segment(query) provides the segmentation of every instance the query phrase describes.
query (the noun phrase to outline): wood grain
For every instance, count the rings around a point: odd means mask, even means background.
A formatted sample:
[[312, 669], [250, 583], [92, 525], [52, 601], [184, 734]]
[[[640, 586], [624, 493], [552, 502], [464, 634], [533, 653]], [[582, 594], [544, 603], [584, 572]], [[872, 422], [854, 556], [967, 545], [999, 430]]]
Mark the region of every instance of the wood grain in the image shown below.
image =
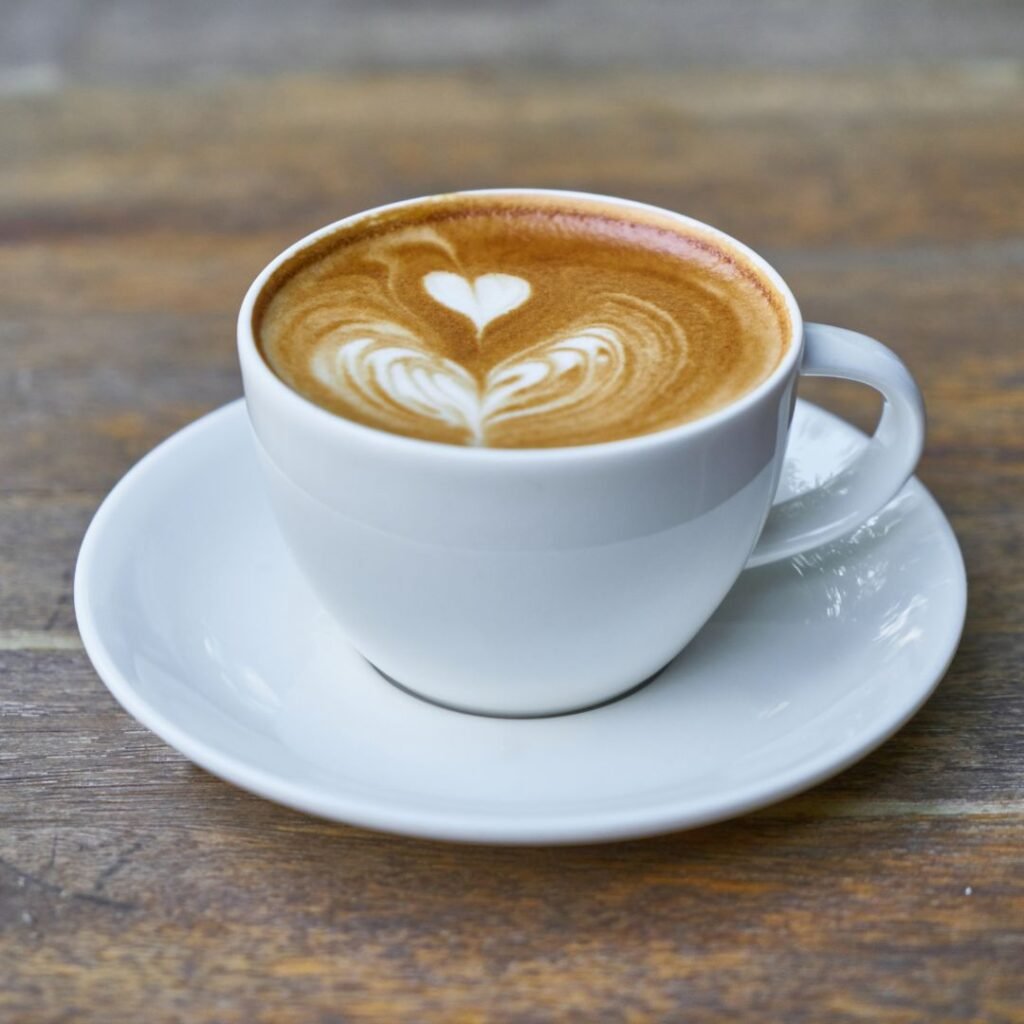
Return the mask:
[[164, 83], [192, 79], [209, 81], [240, 74], [369, 69], [384, 71], [505, 63], [533, 70], [552, 66], [577, 70], [624, 63], [670, 70], [695, 64], [709, 67], [756, 65], [809, 67], [965, 60], [983, 54], [992, 62], [1017, 59], [1024, 48], [1024, 28], [1013, 0], [973, 0], [969, 7], [930, 0], [818, 0], [812, 4], [787, 0], [690, 0], [684, 5], [662, 0], [631, 6], [611, 0], [535, 0], [514, 4], [499, 0], [434, 0], [428, 5], [366, 0], [306, 0], [292, 7], [269, 0], [250, 0], [244, 5], [221, 2], [161, 3], [157, 0], [6, 1], [4, 34], [0, 35], [0, 63], [11, 67], [11, 80], [23, 88], [61, 81]]
[[[1008, 1022], [1024, 1019], [1024, 738], [1024, 641], [1020, 560], [1024, 535], [1024, 201], [1024, 79], [1017, 66], [967, 59], [953, 64], [715, 69], [652, 65], [572, 69], [554, 59], [530, 67], [367, 71], [193, 84], [153, 81], [140, 90], [84, 73], [85, 83], [0, 96], [0, 432], [0, 1019], [7, 1021], [653, 1021]], [[907, 359], [929, 398], [930, 436], [920, 475], [950, 513], [968, 563], [972, 595], [965, 639], [942, 687], [910, 725], [869, 759], [810, 793], [735, 822], [651, 841], [557, 850], [456, 847], [387, 837], [307, 818], [235, 790], [193, 767], [125, 715], [108, 696], [78, 644], [69, 594], [78, 541], [103, 493], [157, 440], [241, 392], [233, 352], [233, 316], [248, 280], [285, 243], [342, 214], [397, 196], [500, 183], [589, 188], [654, 201], [717, 223], [764, 251], [790, 279], [808, 317], [876, 333]], [[866, 426], [877, 407], [857, 389], [818, 385], [806, 391]], [[990, 3], [981, 28], [941, 37], [953, 48], [981, 39], [1004, 9]], [[81, 32], [62, 71], [74, 79], [83, 63]], [[853, 21], [903, 17], [861, 2]], [[96, 18], [128, 18], [117, 3]]]

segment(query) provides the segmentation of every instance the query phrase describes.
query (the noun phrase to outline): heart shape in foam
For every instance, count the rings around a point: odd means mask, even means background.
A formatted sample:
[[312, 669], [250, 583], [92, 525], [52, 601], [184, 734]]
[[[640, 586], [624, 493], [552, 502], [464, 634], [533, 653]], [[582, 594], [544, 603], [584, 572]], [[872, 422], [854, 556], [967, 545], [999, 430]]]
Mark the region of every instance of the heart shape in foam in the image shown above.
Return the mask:
[[437, 420], [458, 431], [473, 445], [487, 444], [487, 430], [506, 420], [552, 413], [575, 414], [606, 401], [619, 387], [625, 364], [624, 347], [615, 329], [597, 324], [535, 346], [495, 365], [480, 382], [461, 365], [421, 349], [413, 338], [396, 325], [379, 325], [375, 337], [361, 337], [321, 348], [312, 361], [313, 372], [324, 384], [353, 399], [369, 414], [382, 414], [392, 421], [406, 416], [411, 427], [424, 418]]
[[514, 310], [530, 297], [531, 287], [527, 281], [517, 276], [501, 273], [488, 273], [477, 277], [471, 281], [460, 275], [446, 271], [435, 271], [424, 275], [423, 285], [430, 296], [440, 304], [470, 319], [476, 325], [478, 336], [490, 322]]

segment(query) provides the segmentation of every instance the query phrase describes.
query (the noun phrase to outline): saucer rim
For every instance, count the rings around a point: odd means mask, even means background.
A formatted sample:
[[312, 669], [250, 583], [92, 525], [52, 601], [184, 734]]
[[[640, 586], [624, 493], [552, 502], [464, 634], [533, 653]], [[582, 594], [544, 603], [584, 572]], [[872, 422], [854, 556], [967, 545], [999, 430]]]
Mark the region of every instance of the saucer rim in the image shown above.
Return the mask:
[[[419, 838], [465, 843], [515, 845], [573, 845], [628, 840], [701, 827], [755, 811], [811, 788], [845, 770], [887, 741], [919, 711], [944, 677], [960, 645], [966, 616], [967, 583], [962, 551], [947, 517], [925, 486], [913, 476], [904, 487], [918, 487], [936, 515], [955, 566], [955, 592], [947, 594], [949, 613], [958, 625], [950, 630], [948, 643], [936, 646], [937, 655], [917, 672], [918, 683], [909, 702], [900, 706], [899, 714], [876, 719], [876, 726], [845, 745], [724, 795], [654, 801], [634, 809], [584, 810], [557, 817], [524, 813], [485, 814], [410, 806], [287, 782], [275, 774], [194, 737], [139, 694], [133, 681], [119, 669], [105, 642], [89, 591], [101, 539], [123, 504], [150, 475], [158, 475], [164, 463], [202, 434], [220, 428], [231, 419], [245, 416], [244, 399], [237, 399], [199, 418], [164, 440], [132, 466], [111, 490], [93, 516], [80, 547], [74, 578], [74, 606], [84, 649], [104, 685], [125, 711], [183, 756], [215, 776], [253, 794], [318, 817], [375, 830]], [[800, 404], [858, 434], [863, 433], [839, 416], [801, 399]]]

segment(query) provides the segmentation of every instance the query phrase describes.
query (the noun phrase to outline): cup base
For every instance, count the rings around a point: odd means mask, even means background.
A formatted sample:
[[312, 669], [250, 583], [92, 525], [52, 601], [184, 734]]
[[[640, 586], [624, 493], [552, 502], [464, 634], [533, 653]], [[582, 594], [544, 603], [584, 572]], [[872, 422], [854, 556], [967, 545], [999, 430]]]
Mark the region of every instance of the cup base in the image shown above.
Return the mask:
[[364, 656], [368, 665], [386, 681], [400, 691], [421, 701], [445, 710], [483, 718], [532, 720], [564, 717], [587, 712], [611, 705], [630, 697], [650, 684], [675, 660], [675, 656], [650, 675], [622, 692], [600, 701], [553, 712], [544, 712], [535, 714], [518, 712], [508, 713], [481, 710], [470, 707], [447, 703], [425, 695], [391, 676]]

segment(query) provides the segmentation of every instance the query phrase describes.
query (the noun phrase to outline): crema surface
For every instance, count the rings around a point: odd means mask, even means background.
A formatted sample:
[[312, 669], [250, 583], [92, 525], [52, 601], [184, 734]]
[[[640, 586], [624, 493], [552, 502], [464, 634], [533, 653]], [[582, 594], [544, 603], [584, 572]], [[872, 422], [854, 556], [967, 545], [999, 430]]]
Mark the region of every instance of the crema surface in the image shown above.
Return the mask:
[[790, 325], [783, 301], [741, 256], [664, 215], [579, 198], [462, 195], [424, 201], [346, 225], [278, 268], [263, 291], [254, 314], [254, 331], [267, 363], [284, 382], [320, 406], [363, 425], [411, 437], [459, 445], [522, 448], [580, 445], [616, 440], [669, 428], [719, 410], [762, 382], [778, 364], [788, 344]]

